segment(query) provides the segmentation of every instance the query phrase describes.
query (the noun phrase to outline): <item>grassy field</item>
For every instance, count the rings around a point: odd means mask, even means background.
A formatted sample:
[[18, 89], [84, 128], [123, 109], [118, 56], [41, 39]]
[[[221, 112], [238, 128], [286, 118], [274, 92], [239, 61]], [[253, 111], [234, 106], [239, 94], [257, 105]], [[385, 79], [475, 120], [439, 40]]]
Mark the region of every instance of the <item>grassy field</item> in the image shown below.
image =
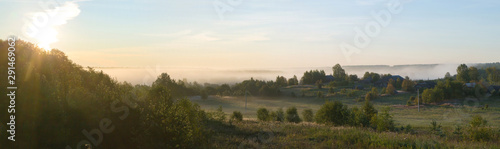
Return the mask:
[[[500, 100], [498, 97], [479, 100], [474, 98], [463, 99], [459, 99], [438, 104], [432, 105], [427, 104], [420, 107], [420, 112], [418, 112], [417, 106], [406, 106], [407, 100], [412, 96], [417, 96], [416, 93], [401, 93], [396, 95], [380, 97], [372, 101], [376, 108], [380, 110], [381, 108], [389, 106], [393, 110], [389, 113], [393, 114], [395, 121], [397, 125], [405, 125], [409, 124], [415, 127], [428, 127], [431, 121], [435, 120], [444, 127], [453, 127], [458, 124], [465, 125], [473, 114], [479, 114], [488, 120], [488, 124], [495, 127], [500, 126]], [[329, 101], [338, 100], [350, 107], [356, 106], [360, 108], [365, 100], [356, 101], [360, 98], [364, 100], [364, 96], [369, 90], [365, 88], [365, 90], [356, 90], [346, 87], [342, 87], [334, 88], [336, 94], [327, 94], [329, 88], [324, 88], [320, 90], [315, 86], [302, 85], [300, 86], [292, 86], [281, 89], [283, 96], [274, 98], [270, 98], [251, 96], [247, 96], [247, 108], [245, 111], [245, 97], [224, 96], [226, 97], [210, 96], [207, 100], [202, 100], [198, 98], [192, 98], [192, 101], [199, 104], [204, 109], [210, 111], [214, 110], [222, 105], [224, 112], [228, 115], [234, 111], [241, 111], [246, 119], [255, 119], [257, 108], [264, 107], [271, 110], [275, 110], [279, 108], [285, 109], [292, 106], [296, 106], [299, 112], [309, 108], [316, 112], [325, 101]], [[350, 97], [340, 91], [344, 89], [348, 92], [354, 91], [355, 95]], [[318, 91], [321, 91], [327, 96], [323, 98], [316, 97]], [[297, 97], [291, 97], [292, 92], [296, 93]], [[482, 109], [487, 104], [489, 109]], [[306, 97], [301, 97], [303, 92]]]
[[[485, 118], [493, 130], [497, 131], [500, 124], [500, 101], [499, 97], [482, 99], [459, 99], [437, 104], [425, 104], [421, 106], [419, 113], [417, 106], [406, 106], [407, 100], [412, 96], [417, 96], [416, 93], [400, 93], [395, 95], [379, 97], [372, 101], [376, 109], [380, 111], [384, 107], [390, 107], [397, 128], [409, 124], [413, 127], [412, 133], [404, 132], [377, 132], [369, 128], [349, 127], [335, 127], [303, 122], [298, 124], [273, 122], [260, 122], [256, 120], [256, 110], [262, 107], [273, 110], [295, 106], [300, 113], [305, 109], [311, 109], [315, 112], [327, 101], [340, 100], [344, 105], [361, 107], [364, 102], [364, 96], [369, 90], [356, 90], [346, 87], [334, 88], [335, 94], [327, 94], [329, 88], [319, 89], [314, 86], [291, 86], [281, 89], [282, 97], [268, 98], [248, 96], [247, 101], [247, 107], [245, 111], [245, 97], [238, 97], [228, 96], [224, 97], [212, 96], [205, 100], [199, 99], [199, 97], [191, 97], [192, 101], [199, 104], [202, 108], [208, 111], [213, 111], [221, 106], [228, 117], [234, 111], [243, 112], [244, 122], [226, 123], [212, 125], [214, 147], [221, 148], [319, 148], [448, 148], [500, 148], [498, 141], [477, 142], [455, 136], [453, 132], [456, 126], [466, 127], [473, 115], [478, 114]], [[430, 132], [430, 124], [434, 119], [441, 126], [446, 137], [441, 137]], [[323, 98], [316, 98], [318, 91], [325, 93]], [[346, 94], [350, 92], [355, 92], [350, 97]], [[292, 97], [293, 91], [297, 97]], [[484, 110], [485, 105], [489, 106]]]

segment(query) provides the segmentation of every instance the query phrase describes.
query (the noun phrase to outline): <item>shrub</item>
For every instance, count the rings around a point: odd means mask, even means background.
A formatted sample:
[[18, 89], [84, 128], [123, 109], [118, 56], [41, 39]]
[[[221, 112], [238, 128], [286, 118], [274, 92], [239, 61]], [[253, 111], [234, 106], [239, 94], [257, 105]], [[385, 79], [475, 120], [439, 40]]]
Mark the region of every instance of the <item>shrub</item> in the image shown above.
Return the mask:
[[291, 97], [295, 97], [293, 98], [297, 97], [295, 93], [293, 92], [291, 92]]
[[323, 97], [323, 92], [319, 91], [317, 93], [317, 98], [323, 98], [324, 96]]
[[373, 94], [369, 93], [367, 93], [365, 97], [365, 101], [370, 101], [374, 99], [374, 98]]
[[231, 120], [238, 121], [239, 122], [243, 120], [243, 116], [241, 112], [237, 111], [234, 111], [232, 115], [231, 116]]
[[276, 114], [276, 121], [283, 122], [285, 118], [285, 116], [284, 112], [282, 108], [278, 108], [278, 110], [276, 112], [277, 116]]
[[301, 122], [301, 120], [298, 114], [296, 107], [291, 107], [286, 110], [286, 115], [285, 120], [288, 122], [292, 122], [297, 123]]
[[257, 114], [258, 120], [263, 121], [268, 121], [270, 119], [269, 112], [266, 108], [260, 108], [257, 110]]
[[383, 112], [381, 113], [376, 114], [378, 115], [373, 116], [370, 122], [370, 123], [374, 129], [375, 128], [378, 131], [393, 131], [395, 128], [394, 119], [393, 121], [392, 115], [389, 114], [390, 108], [384, 108]]
[[336, 125], [343, 125], [347, 124], [350, 116], [350, 112], [347, 107], [343, 105], [340, 101], [336, 101], [332, 102], [327, 102], [321, 106], [321, 107], [316, 114], [315, 119], [317, 123], [326, 123]]
[[304, 121], [309, 122], [313, 122], [313, 119], [314, 117], [312, 109], [306, 109], [302, 112], [302, 116], [304, 120]]
[[328, 93], [333, 93], [331, 94], [335, 93], [333, 88], [331, 87], [330, 86]]
[[225, 113], [223, 111], [222, 106], [218, 106], [220, 107], [214, 112], [212, 112], [208, 113], [209, 117], [213, 119], [213, 120], [220, 121], [224, 121], [226, 118]]
[[356, 94], [356, 90], [352, 90], [348, 92], [347, 95], [349, 97], [354, 97]]

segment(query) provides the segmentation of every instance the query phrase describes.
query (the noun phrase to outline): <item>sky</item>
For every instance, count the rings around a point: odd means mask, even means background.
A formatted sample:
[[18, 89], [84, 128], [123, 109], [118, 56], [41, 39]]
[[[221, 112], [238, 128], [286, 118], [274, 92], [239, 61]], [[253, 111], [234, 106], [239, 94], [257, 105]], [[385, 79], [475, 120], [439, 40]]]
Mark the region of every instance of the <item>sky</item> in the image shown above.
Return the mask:
[[[206, 68], [269, 68], [292, 67], [315, 67], [332, 66], [338, 63], [342, 65], [389, 65], [412, 64], [434, 64], [498, 62], [500, 53], [500, 1], [496, 0], [320, 0], [313, 1], [293, 0], [126, 0], [83, 0], [73, 1], [51, 0], [0, 0], [1, 38], [14, 35], [37, 44], [41, 47], [58, 49], [66, 53], [71, 60], [83, 66], [119, 67], [152, 66]], [[343, 51], [341, 45], [353, 45], [356, 49]], [[389, 14], [391, 17], [381, 17], [383, 21], [372, 14]], [[31, 30], [30, 25], [39, 30], [36, 34]], [[364, 43], [356, 45], [356, 41]]]

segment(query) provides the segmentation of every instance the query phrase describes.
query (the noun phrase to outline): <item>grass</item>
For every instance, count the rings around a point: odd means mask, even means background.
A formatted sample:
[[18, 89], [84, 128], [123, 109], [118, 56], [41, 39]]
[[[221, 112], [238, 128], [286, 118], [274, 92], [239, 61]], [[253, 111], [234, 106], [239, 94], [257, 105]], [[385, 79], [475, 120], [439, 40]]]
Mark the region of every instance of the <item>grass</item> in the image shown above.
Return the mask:
[[[416, 96], [416, 93], [404, 93], [391, 96], [380, 97], [372, 101], [376, 109], [381, 112], [381, 108], [389, 106], [397, 128], [409, 124], [413, 127], [415, 134], [388, 132], [376, 132], [368, 128], [344, 127], [334, 127], [305, 122], [297, 124], [270, 122], [257, 122], [256, 117], [257, 108], [264, 107], [273, 111], [279, 108], [285, 109], [292, 106], [297, 107], [299, 114], [305, 109], [313, 109], [314, 114], [326, 101], [338, 100], [350, 107], [356, 106], [361, 107], [364, 101], [365, 94], [370, 91], [371, 87], [365, 87], [365, 90], [357, 90], [354, 96], [347, 96], [353, 89], [347, 86], [334, 88], [335, 94], [328, 94], [328, 87], [320, 89], [310, 85], [301, 85], [281, 88], [282, 96], [274, 98], [248, 96], [247, 109], [245, 113], [245, 97], [223, 97], [211, 96], [206, 100], [197, 99], [192, 101], [199, 104], [203, 110], [213, 111], [221, 105], [228, 116], [234, 111], [239, 111], [243, 113], [244, 121], [230, 124], [226, 122], [210, 126], [213, 133], [213, 147], [220, 148], [306, 148], [312, 147], [317, 148], [499, 148], [498, 140], [487, 142], [467, 141], [468, 139], [458, 139], [453, 137], [453, 131], [456, 125], [467, 126], [472, 115], [479, 114], [488, 121], [488, 125], [496, 131], [500, 125], [500, 97], [477, 100], [466, 99], [473, 102], [464, 104], [464, 99], [448, 101], [452, 106], [443, 103], [437, 104], [426, 104], [420, 108], [420, 113], [416, 106], [406, 106], [406, 101], [412, 96]], [[442, 131], [450, 137], [441, 137], [430, 132], [430, 124], [433, 119], [442, 126]], [[321, 98], [316, 97], [318, 91], [324, 92], [325, 97]], [[291, 97], [293, 91], [298, 97]], [[345, 88], [346, 93], [339, 93]], [[487, 104], [489, 109], [482, 109]], [[357, 102], [358, 97], [364, 99]], [[300, 96], [304, 93], [305, 97]]]
[[[247, 109], [245, 113], [245, 98], [229, 96], [223, 97], [211, 96], [206, 100], [192, 100], [197, 103], [205, 110], [212, 111], [219, 107], [219, 105], [223, 107], [225, 113], [228, 115], [235, 111], [241, 111], [246, 119], [256, 119], [256, 110], [260, 107], [264, 107], [270, 110], [275, 110], [279, 108], [285, 109], [292, 106], [297, 107], [299, 113], [306, 109], [312, 109], [315, 113], [326, 100], [338, 100], [350, 107], [356, 106], [361, 107], [364, 101], [356, 102], [356, 98], [364, 98], [364, 95], [369, 91], [369, 87], [365, 87], [365, 90], [356, 91], [356, 95], [352, 97], [339, 93], [344, 88], [348, 92], [352, 90], [351, 87], [336, 87], [334, 89], [337, 94], [328, 94], [328, 86], [318, 90], [315, 86], [309, 85], [301, 85], [299, 86], [291, 86], [281, 89], [283, 96], [274, 98], [248, 96], [247, 101]], [[405, 125], [410, 124], [416, 127], [427, 127], [433, 119], [445, 127], [453, 127], [458, 124], [465, 126], [471, 115], [480, 114], [487, 120], [489, 125], [497, 127], [500, 126], [500, 101], [499, 97], [481, 100], [476, 103], [473, 102], [469, 104], [471, 106], [459, 106], [455, 107], [436, 105], [426, 105], [420, 108], [420, 113], [416, 106], [410, 107], [405, 106], [408, 99], [412, 96], [416, 96], [416, 93], [406, 93], [390, 96], [380, 97], [372, 101], [374, 105], [379, 111], [383, 107], [391, 106], [392, 111], [389, 113], [393, 114], [395, 121], [397, 125]], [[318, 91], [325, 93], [326, 97], [322, 98], [315, 98]], [[490, 105], [486, 111], [479, 108], [486, 104]], [[463, 104], [463, 100], [456, 100], [456, 104]], [[299, 97], [292, 97], [290, 92], [294, 92]], [[306, 96], [301, 97], [303, 91]]]
[[211, 141], [214, 148], [499, 148], [498, 142], [484, 142], [466, 141], [458, 139], [443, 138], [432, 134], [415, 134], [391, 132], [377, 132], [367, 128], [347, 127], [334, 127], [312, 123], [302, 123], [296, 124], [292, 123], [264, 122], [259, 122], [252, 120], [247, 120], [240, 122], [231, 124], [227, 123], [212, 124], [210, 128], [213, 132]]

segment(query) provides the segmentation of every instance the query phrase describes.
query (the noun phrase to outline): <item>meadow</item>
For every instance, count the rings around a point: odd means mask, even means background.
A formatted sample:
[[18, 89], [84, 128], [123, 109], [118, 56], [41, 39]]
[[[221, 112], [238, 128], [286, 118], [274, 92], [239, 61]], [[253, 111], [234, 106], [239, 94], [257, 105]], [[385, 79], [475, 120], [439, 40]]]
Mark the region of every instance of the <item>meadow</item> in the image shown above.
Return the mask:
[[[211, 96], [204, 100], [198, 97], [191, 97], [191, 101], [199, 104], [201, 108], [207, 111], [213, 111], [221, 105], [228, 118], [233, 111], [242, 111], [244, 119], [242, 122], [231, 122], [212, 125], [214, 147], [221, 148], [279, 148], [283, 147], [294, 148], [312, 147], [317, 148], [446, 148], [499, 148], [498, 141], [472, 141], [454, 135], [454, 129], [458, 126], [463, 128], [469, 125], [472, 115], [480, 115], [488, 121], [487, 125], [497, 131], [500, 123], [500, 112], [499, 97], [494, 97], [479, 99], [458, 99], [437, 104], [422, 104], [419, 112], [417, 106], [407, 106], [406, 102], [412, 96], [417, 96], [416, 93], [400, 93], [395, 95], [379, 97], [371, 101], [379, 112], [383, 107], [391, 107], [390, 113], [393, 117], [397, 128], [412, 125], [412, 130], [393, 132], [378, 132], [369, 128], [325, 125], [307, 122], [296, 123], [280, 122], [262, 122], [257, 120], [257, 109], [263, 107], [273, 111], [279, 108], [297, 107], [299, 113], [306, 109], [311, 109], [315, 112], [327, 101], [337, 100], [350, 107], [361, 107], [364, 102], [364, 96], [369, 90], [355, 90], [350, 87], [334, 87], [335, 94], [328, 93], [328, 88], [319, 89], [312, 85], [296, 85], [281, 88], [283, 96], [273, 98], [247, 96], [247, 107], [245, 111], [245, 97], [239, 96]], [[434, 119], [442, 128], [442, 134], [437, 134], [431, 130], [431, 123]], [[317, 94], [318, 90], [325, 93], [324, 97], [318, 99]], [[355, 91], [354, 95], [347, 96], [347, 92]], [[292, 92], [298, 96], [293, 97]], [[344, 88], [346, 93], [341, 93]]]

